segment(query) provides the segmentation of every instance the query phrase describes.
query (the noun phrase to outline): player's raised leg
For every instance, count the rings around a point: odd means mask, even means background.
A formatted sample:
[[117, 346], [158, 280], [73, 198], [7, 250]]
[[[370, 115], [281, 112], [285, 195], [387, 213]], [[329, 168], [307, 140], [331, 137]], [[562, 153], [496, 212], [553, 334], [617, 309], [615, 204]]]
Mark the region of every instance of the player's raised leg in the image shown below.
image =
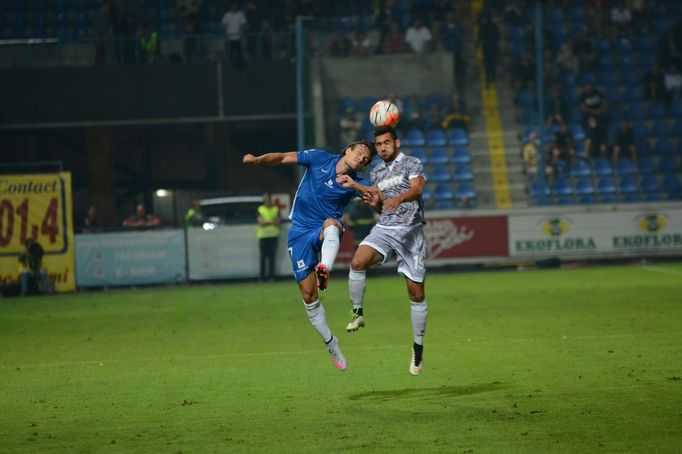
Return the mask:
[[345, 357], [341, 351], [339, 346], [338, 339], [332, 334], [327, 321], [325, 311], [323, 306], [319, 299], [317, 289], [315, 283], [316, 279], [314, 273], [310, 273], [306, 278], [298, 282], [301, 293], [304, 300], [304, 304], [307, 314], [312, 326], [318, 333], [324, 342], [332, 358], [332, 361], [336, 368], [342, 371], [346, 370], [347, 364]]
[[337, 257], [340, 246], [340, 241], [341, 225], [337, 220], [331, 219], [327, 219], [324, 223], [321, 235], [322, 242], [320, 263], [316, 267], [317, 285], [320, 290], [326, 290], [328, 284], [329, 274]]

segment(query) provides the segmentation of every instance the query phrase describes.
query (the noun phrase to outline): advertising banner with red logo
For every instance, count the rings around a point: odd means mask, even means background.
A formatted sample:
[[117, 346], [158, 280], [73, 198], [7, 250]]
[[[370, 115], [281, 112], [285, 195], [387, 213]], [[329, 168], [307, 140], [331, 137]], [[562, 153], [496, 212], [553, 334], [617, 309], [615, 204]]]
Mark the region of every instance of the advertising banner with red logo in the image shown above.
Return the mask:
[[[507, 216], [460, 217], [431, 217], [427, 219], [427, 224], [424, 229], [428, 247], [427, 262], [435, 263], [446, 260], [453, 263], [460, 259], [500, 257], [509, 257]], [[343, 236], [339, 253], [337, 257], [337, 265], [348, 266], [352, 258], [354, 250], [354, 240], [352, 231], [348, 230]]]

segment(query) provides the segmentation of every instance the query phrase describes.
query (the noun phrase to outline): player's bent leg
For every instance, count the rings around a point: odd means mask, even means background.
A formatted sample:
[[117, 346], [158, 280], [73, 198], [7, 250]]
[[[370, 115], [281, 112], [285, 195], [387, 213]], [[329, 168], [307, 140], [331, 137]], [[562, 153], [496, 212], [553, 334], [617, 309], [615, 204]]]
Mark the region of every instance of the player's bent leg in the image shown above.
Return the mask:
[[340, 240], [341, 226], [339, 222], [333, 219], [326, 219], [320, 237], [322, 241], [320, 262], [316, 267], [317, 285], [319, 290], [325, 291], [328, 286], [329, 273], [333, 267], [334, 262], [337, 256], [340, 246]]

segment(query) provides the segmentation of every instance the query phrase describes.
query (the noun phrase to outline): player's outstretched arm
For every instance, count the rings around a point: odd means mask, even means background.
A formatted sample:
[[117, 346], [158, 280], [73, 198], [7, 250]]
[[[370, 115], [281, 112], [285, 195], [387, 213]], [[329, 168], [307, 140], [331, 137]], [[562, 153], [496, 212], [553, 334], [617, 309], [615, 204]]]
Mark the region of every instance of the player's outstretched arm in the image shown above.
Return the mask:
[[351, 177], [347, 175], [339, 175], [337, 178], [337, 182], [343, 187], [348, 189], [352, 189], [359, 193], [363, 195], [372, 189], [373, 187], [363, 185], [357, 182]]
[[274, 152], [272, 153], [267, 153], [259, 156], [255, 156], [252, 154], [248, 154], [244, 155], [242, 160], [243, 164], [250, 166], [261, 165], [271, 166], [285, 164], [297, 164], [297, 152], [290, 152], [280, 153]]

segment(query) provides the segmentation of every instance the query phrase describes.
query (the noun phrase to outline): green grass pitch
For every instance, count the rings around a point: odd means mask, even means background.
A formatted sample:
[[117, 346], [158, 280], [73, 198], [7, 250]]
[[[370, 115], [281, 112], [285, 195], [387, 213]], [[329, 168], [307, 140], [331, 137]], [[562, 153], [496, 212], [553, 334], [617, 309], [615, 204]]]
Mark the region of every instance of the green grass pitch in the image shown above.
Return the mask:
[[319, 337], [310, 326], [293, 280], [269, 284], [208, 285], [0, 300], [0, 452], [132, 453], [293, 452], [433, 452], [470, 453], [680, 452], [682, 444], [682, 264], [672, 263], [647, 266], [615, 266], [543, 271], [430, 274], [426, 285], [430, 311], [425, 346], [425, 370], [418, 378], [407, 373], [412, 340], [409, 307], [402, 278], [394, 275], [369, 278], [365, 310], [368, 327], [351, 335], [344, 331], [349, 309], [345, 278], [335, 275], [322, 299], [331, 325], [349, 361], [348, 371], [336, 372]]

